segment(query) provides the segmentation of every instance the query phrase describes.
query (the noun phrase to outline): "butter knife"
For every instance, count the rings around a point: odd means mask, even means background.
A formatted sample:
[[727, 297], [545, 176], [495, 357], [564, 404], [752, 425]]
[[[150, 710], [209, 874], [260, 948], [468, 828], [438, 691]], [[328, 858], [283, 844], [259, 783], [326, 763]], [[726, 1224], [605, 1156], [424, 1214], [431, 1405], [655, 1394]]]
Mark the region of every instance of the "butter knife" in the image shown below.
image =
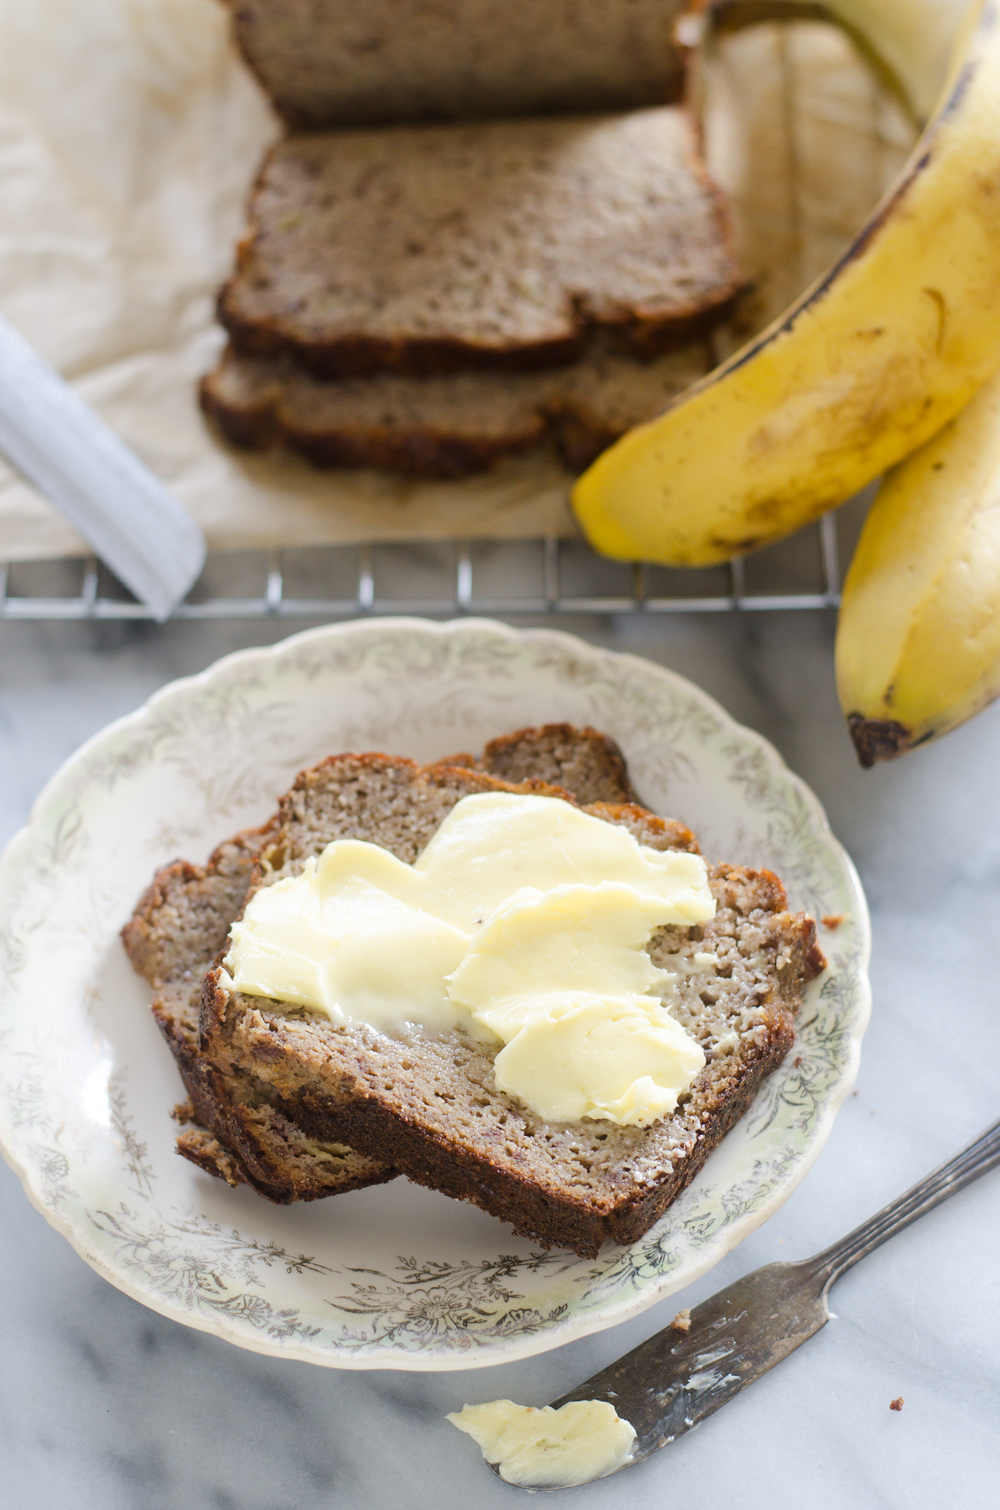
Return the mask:
[[[811, 1258], [798, 1262], [770, 1264], [742, 1277], [691, 1311], [688, 1330], [682, 1332], [671, 1325], [552, 1403], [554, 1409], [573, 1401], [594, 1400], [611, 1402], [620, 1417], [630, 1422], [637, 1433], [630, 1456], [614, 1473], [635, 1465], [699, 1424], [821, 1329], [829, 1319], [828, 1292], [842, 1274], [895, 1234], [1000, 1163], [1000, 1124], [998, 1120], [964, 1149], [847, 1236]], [[530, 1489], [562, 1487], [521, 1485]]]
[[166, 619], [199, 575], [207, 552], [204, 537], [194, 521], [165, 486], [4, 317], [0, 315], [0, 453], [62, 513], [99, 556], [161, 623]]

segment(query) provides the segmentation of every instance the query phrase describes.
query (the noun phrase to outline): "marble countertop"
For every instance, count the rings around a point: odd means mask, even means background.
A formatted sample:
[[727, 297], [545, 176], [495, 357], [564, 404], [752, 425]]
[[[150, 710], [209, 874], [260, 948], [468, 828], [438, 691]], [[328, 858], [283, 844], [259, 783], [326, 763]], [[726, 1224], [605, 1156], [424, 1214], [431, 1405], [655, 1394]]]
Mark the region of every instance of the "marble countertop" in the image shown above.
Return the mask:
[[[308, 1510], [365, 1503], [382, 1510], [446, 1510], [513, 1505], [519, 1492], [492, 1478], [473, 1444], [442, 1419], [447, 1410], [500, 1396], [542, 1405], [669, 1322], [674, 1313], [764, 1262], [808, 1255], [851, 1228], [959, 1148], [1000, 1113], [1000, 995], [990, 947], [1000, 931], [1000, 703], [939, 743], [865, 774], [856, 766], [833, 686], [832, 614], [759, 613], [652, 620], [561, 619], [559, 626], [595, 643], [644, 655], [691, 678], [772, 743], [815, 790], [860, 870], [872, 911], [874, 1005], [857, 1082], [814, 1169], [782, 1209], [703, 1279], [621, 1327], [522, 1362], [461, 1373], [343, 1372], [252, 1354], [153, 1314], [97, 1277], [31, 1206], [12, 1171], [0, 1166], [1, 1337], [0, 1479], [7, 1503], [56, 1510]], [[728, 1503], [752, 1510], [788, 1502], [812, 1510], [939, 1510], [939, 1506], [994, 1507], [1000, 1443], [1000, 1171], [994, 1171], [855, 1267], [833, 1291], [834, 1320], [809, 1343], [701, 1427], [626, 1475], [566, 1493], [584, 1510], [643, 1510]], [[175, 677], [197, 671], [231, 649], [280, 638], [287, 625], [236, 623], [167, 625], [0, 624], [0, 844], [16, 832], [43, 783], [80, 742]]]

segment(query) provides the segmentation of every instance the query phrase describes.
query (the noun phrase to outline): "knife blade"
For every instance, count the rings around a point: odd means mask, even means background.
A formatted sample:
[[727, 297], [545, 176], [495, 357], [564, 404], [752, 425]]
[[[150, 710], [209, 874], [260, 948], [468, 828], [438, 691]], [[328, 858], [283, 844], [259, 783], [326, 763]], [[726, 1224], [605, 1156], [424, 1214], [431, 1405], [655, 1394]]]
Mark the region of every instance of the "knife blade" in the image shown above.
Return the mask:
[[[551, 1404], [554, 1410], [574, 1401], [608, 1401], [637, 1434], [629, 1456], [612, 1473], [634, 1466], [698, 1425], [820, 1330], [830, 1318], [828, 1291], [844, 1272], [893, 1236], [1000, 1164], [1000, 1119], [950, 1159], [858, 1227], [808, 1260], [771, 1264], [743, 1276]], [[583, 1482], [529, 1484], [518, 1478], [518, 1486], [532, 1491], [577, 1486]], [[502, 1477], [500, 1463], [489, 1462], [493, 1472]]]

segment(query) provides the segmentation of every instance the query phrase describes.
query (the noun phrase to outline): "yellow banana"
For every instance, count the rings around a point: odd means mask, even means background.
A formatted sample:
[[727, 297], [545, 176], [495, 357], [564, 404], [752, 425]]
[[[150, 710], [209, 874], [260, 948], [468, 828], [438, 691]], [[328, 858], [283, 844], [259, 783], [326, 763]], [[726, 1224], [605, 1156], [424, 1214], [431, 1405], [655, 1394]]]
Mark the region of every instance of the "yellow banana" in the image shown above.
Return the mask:
[[1000, 373], [996, 374], [946, 428], [884, 479], [866, 522], [844, 588], [836, 645], [838, 691], [862, 765], [896, 756], [957, 726], [1000, 694]]
[[[572, 502], [591, 544], [610, 556], [683, 565], [711, 564], [778, 539], [839, 503], [929, 439], [960, 410], [1000, 361], [1000, 23], [996, 0], [983, 0], [960, 35], [958, 57], [941, 102], [905, 169], [840, 262], [771, 327], [680, 398], [660, 417], [630, 432], [601, 456], [577, 484]], [[913, 77], [928, 83], [929, 73], [913, 63]], [[869, 33], [872, 47], [879, 46], [874, 17]]]

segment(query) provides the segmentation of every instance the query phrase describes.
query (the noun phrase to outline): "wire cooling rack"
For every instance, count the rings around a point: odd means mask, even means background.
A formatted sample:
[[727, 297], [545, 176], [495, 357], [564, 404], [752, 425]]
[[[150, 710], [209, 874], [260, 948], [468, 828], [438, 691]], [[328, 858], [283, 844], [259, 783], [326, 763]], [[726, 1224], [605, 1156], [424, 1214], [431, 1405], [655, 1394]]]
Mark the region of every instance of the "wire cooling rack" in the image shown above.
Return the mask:
[[[830, 609], [839, 603], [843, 524], [832, 514], [785, 542], [716, 568], [677, 570], [641, 563], [621, 564], [600, 558], [581, 541], [553, 537], [521, 541], [418, 541], [322, 548], [212, 553], [199, 581], [174, 613], [175, 620], [289, 618], [344, 619], [375, 615], [412, 614], [448, 617], [465, 614], [514, 616], [661, 614]], [[152, 616], [93, 558], [86, 560], [0, 564], [0, 620], [147, 620]]]

